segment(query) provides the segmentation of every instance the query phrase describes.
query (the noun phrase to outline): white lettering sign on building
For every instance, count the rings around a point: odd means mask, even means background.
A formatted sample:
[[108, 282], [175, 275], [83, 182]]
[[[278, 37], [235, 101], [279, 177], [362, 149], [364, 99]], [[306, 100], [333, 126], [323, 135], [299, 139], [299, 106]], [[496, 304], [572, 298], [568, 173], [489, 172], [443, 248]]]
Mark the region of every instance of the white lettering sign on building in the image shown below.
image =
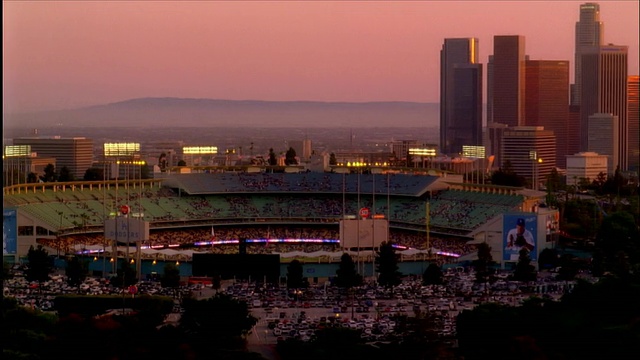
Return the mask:
[[150, 239], [149, 238], [149, 222], [138, 219], [125, 217], [118, 217], [105, 220], [105, 239], [114, 240], [120, 242], [138, 242]]

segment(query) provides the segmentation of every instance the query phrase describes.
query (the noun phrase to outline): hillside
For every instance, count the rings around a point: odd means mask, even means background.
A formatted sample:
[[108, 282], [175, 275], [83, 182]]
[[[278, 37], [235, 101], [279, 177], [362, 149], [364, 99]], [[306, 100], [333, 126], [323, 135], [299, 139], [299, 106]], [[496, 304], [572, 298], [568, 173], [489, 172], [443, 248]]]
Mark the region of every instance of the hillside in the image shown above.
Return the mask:
[[5, 128], [29, 128], [61, 126], [103, 127], [107, 126], [122, 127], [222, 127], [226, 126], [243, 127], [320, 127], [324, 128], [339, 127], [420, 127], [437, 126], [439, 121], [439, 105], [435, 103], [395, 102], [376, 102], [358, 103], [301, 101], [282, 102], [272, 101], [165, 98], [140, 98], [119, 102], [75, 109], [3, 115]]

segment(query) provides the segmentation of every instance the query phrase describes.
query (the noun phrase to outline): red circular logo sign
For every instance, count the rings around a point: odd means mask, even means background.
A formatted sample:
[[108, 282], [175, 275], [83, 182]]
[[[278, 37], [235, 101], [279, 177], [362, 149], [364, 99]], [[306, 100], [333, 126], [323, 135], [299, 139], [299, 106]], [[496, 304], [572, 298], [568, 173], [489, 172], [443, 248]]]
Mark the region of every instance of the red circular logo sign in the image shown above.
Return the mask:
[[129, 213], [129, 209], [130, 210], [128, 205], [123, 205], [120, 207], [120, 211], [123, 215], [127, 215]]
[[136, 294], [138, 290], [136, 286], [135, 285], [131, 285], [133, 286], [130, 286], [128, 290], [130, 294]]
[[368, 208], [365, 207], [360, 209], [359, 213], [362, 218], [366, 218], [369, 217], [370, 213], [369, 208]]

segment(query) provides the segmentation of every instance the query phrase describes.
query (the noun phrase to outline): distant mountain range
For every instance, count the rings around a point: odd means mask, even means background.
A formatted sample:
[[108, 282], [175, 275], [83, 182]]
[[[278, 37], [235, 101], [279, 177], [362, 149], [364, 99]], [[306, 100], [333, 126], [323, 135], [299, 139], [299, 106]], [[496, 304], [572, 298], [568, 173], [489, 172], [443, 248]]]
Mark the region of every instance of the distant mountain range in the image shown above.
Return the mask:
[[368, 102], [362, 103], [340, 102], [227, 100], [176, 98], [140, 98], [119, 102], [75, 109], [26, 113], [3, 114], [4, 128], [31, 128], [61, 126], [86, 127], [301, 127], [307, 128], [358, 127], [437, 127], [439, 123], [439, 103], [399, 102]]

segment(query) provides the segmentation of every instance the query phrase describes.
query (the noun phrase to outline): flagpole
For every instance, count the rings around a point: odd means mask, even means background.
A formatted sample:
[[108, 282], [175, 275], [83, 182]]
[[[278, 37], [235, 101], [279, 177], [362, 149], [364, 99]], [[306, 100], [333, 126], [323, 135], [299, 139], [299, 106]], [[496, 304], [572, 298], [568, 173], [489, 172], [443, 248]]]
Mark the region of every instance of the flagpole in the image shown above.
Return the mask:
[[[360, 272], [360, 235], [361, 237], [360, 230], [360, 226], [361, 218], [360, 214], [358, 214], [357, 223], [357, 259], [356, 263], [359, 274]], [[357, 178], [357, 206], [358, 212], [360, 208], [361, 210], [360, 197], [360, 170], [358, 167]]]
[[431, 202], [427, 201], [426, 206], [426, 229], [427, 247], [428, 254], [431, 255], [430, 236], [430, 203]]

